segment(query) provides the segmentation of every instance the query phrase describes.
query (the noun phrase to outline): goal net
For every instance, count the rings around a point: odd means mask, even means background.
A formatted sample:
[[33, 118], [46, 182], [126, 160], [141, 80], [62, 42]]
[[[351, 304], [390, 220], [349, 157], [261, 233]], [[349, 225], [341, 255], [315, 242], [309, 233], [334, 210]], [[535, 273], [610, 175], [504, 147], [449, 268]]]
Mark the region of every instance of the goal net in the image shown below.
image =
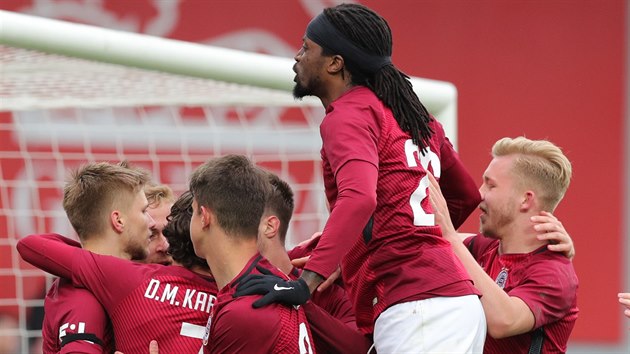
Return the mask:
[[[62, 188], [69, 171], [86, 162], [127, 160], [150, 171], [157, 182], [168, 184], [178, 195], [187, 188], [187, 178], [194, 168], [211, 157], [231, 153], [244, 154], [289, 182], [295, 192], [295, 210], [286, 244], [291, 247], [322, 228], [328, 215], [321, 177], [319, 124], [324, 115], [321, 103], [316, 99], [294, 100], [290, 92], [293, 84], [292, 59], [205, 46], [0, 11], [2, 30], [0, 37], [0, 282], [0, 321], [15, 321], [15, 326], [1, 326], [0, 337], [19, 337], [22, 353], [41, 336], [41, 308], [51, 277], [23, 262], [15, 250], [16, 240], [29, 234], [51, 232], [76, 237], [61, 206]], [[456, 91], [450, 83], [413, 78], [414, 86], [425, 105], [442, 123], [455, 144]]]

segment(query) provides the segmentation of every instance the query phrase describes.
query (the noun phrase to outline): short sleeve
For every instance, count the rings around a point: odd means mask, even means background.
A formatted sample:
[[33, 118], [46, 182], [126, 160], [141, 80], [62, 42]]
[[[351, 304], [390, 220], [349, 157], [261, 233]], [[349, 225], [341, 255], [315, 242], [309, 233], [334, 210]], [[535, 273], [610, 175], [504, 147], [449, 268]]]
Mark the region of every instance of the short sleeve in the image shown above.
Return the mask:
[[511, 296], [518, 297], [524, 301], [535, 316], [535, 328], [557, 321], [566, 316], [575, 303], [578, 281], [571, 264], [566, 260], [557, 259], [541, 261], [532, 264], [528, 267], [522, 282], [516, 287], [507, 293]]

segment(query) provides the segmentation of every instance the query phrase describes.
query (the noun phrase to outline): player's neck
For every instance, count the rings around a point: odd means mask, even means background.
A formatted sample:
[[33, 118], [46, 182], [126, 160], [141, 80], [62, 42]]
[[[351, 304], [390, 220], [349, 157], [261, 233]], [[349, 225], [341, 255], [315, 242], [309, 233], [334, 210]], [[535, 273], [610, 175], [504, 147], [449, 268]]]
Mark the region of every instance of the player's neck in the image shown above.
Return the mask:
[[206, 254], [206, 259], [210, 267], [210, 269], [219, 289], [222, 289], [240, 273], [254, 255], [258, 254], [258, 250], [255, 238], [243, 240], [226, 237], [222, 242], [213, 242], [211, 251]]
[[260, 250], [262, 256], [266, 258], [269, 262], [286, 274], [290, 274], [293, 268], [293, 266], [285, 248], [279, 244], [278, 245], [267, 247]]
[[336, 80], [331, 82], [327, 87], [325, 95], [319, 95], [320, 100], [321, 100], [324, 107], [326, 108], [346, 92], [355, 86], [350, 82], [349, 76], [349, 72], [347, 76], [344, 80]]
[[130, 259], [129, 255], [123, 252], [119, 244], [116, 239], [108, 235], [95, 235], [82, 242], [82, 247], [87, 250], [101, 255], [106, 255], [113, 256], [119, 258], [126, 259]]
[[500, 241], [499, 254], [524, 254], [532, 252], [547, 243], [544, 241], [539, 241], [536, 236], [536, 232], [533, 228], [533, 223], [529, 219], [530, 215], [524, 215], [504, 229]]

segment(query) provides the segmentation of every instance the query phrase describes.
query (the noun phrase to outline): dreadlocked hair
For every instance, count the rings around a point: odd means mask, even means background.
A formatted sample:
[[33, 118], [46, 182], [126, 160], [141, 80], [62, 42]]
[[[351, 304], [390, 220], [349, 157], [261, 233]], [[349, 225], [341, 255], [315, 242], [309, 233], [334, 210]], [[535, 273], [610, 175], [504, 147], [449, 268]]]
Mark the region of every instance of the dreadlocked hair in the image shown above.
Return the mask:
[[[409, 77], [392, 64], [388, 64], [375, 73], [371, 74], [361, 70], [357, 64], [346, 59], [345, 66], [351, 75], [353, 85], [362, 85], [370, 88], [385, 105], [391, 109], [397, 122], [402, 130], [410, 134], [413, 142], [421, 151], [429, 145], [429, 141], [433, 132], [429, 125], [432, 118], [413, 90]], [[324, 9], [324, 14], [331, 23], [351, 41], [369, 53], [384, 56], [392, 56], [392, 41], [391, 30], [385, 19], [365, 6], [356, 4], [342, 4], [337, 6]], [[327, 49], [323, 48], [325, 54], [339, 54], [337, 53], [326, 53]]]

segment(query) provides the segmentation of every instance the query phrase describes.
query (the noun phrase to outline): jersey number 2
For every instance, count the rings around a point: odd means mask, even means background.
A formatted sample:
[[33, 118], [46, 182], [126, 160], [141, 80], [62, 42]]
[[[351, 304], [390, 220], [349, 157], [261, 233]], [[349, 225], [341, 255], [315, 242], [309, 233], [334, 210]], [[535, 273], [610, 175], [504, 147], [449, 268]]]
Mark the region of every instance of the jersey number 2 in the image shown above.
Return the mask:
[[[431, 164], [435, 177], [439, 179], [441, 170], [439, 157], [427, 146], [424, 150], [424, 154], [421, 154], [417, 146], [409, 139], [405, 142], [405, 153], [407, 160], [408, 167], [417, 167], [417, 161], [419, 160], [422, 167], [426, 172], [427, 174], [430, 173], [428, 169], [429, 164]], [[435, 218], [433, 214], [429, 214], [423, 209], [421, 204], [424, 199], [427, 198], [427, 189], [429, 184], [428, 176], [425, 174], [420, 180], [418, 187], [410, 196], [410, 204], [414, 217], [414, 226], [431, 226], [435, 225]]]

